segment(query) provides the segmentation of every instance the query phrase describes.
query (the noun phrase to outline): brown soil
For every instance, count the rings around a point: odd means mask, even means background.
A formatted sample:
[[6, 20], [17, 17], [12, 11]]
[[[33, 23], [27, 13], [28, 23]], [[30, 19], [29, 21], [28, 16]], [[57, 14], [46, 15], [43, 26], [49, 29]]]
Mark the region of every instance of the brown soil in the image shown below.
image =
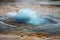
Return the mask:
[[23, 36], [11, 35], [0, 35], [0, 40], [60, 40], [60, 37], [55, 36], [47, 37], [49, 38], [45, 37], [41, 37], [31, 36]]

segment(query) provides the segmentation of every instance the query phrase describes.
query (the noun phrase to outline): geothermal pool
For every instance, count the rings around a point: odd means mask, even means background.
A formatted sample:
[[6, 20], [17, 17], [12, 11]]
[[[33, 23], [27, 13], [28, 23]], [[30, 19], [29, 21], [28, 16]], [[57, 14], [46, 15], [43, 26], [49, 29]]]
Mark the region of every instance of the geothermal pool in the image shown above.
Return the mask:
[[[40, 9], [38, 9], [38, 10], [43, 10], [43, 11], [40, 11], [40, 13], [41, 13], [42, 17], [50, 18], [50, 19], [55, 20], [57, 23], [56, 24], [46, 24], [46, 25], [42, 25], [42, 26], [34, 26], [34, 25], [24, 25], [24, 24], [21, 24], [21, 25], [17, 23], [13, 23], [13, 22], [6, 21], [6, 23], [3, 22], [0, 22], [0, 32], [3, 32], [4, 33], [4, 32], [9, 32], [13, 30], [15, 30], [15, 31], [26, 30], [27, 31], [27, 34], [29, 32], [29, 33], [39, 33], [39, 32], [42, 32], [42, 33], [48, 33], [48, 34], [60, 34], [60, 16], [59, 16], [60, 15], [60, 12], [58, 12], [59, 11], [59, 8], [57, 7], [55, 12], [55, 9], [52, 9], [54, 6], [51, 7], [50, 9], [49, 6], [47, 7], [45, 6], [44, 8], [43, 6], [38, 6], [38, 7], [34, 6], [32, 7], [32, 6], [28, 6], [28, 8], [36, 8], [37, 11], [37, 8], [40, 8]], [[4, 7], [8, 6], [8, 8], [10, 7], [10, 8], [12, 8], [10, 5], [9, 6], [7, 5], [5, 6], [3, 5], [3, 8], [2, 7], [0, 11], [2, 10], [2, 11], [5, 10], [5, 13], [8, 13], [6, 10], [8, 9]], [[20, 8], [27, 7], [27, 6], [22, 6]], [[4, 12], [0, 12], [3, 13], [3, 14], [0, 15], [4, 15]], [[16, 5], [18, 7], [19, 5]], [[13, 9], [15, 6], [13, 6]], [[9, 9], [11, 11], [12, 9]], [[43, 7], [42, 9], [41, 7]], [[15, 10], [13, 10], [14, 12]], [[52, 10], [54, 10], [53, 12]], [[45, 10], [45, 9], [47, 9]], [[5, 9], [4, 9], [5, 8]], [[58, 10], [57, 10], [58, 9]], [[23, 33], [24, 33], [24, 32]]]
[[19, 35], [18, 31], [22, 31], [23, 30], [22, 34], [23, 33], [27, 34], [34, 33], [39, 33], [39, 32], [51, 34], [60, 34], [60, 7], [56, 6], [52, 6], [42, 5], [24, 5], [14, 4], [10, 4], [4, 5], [6, 4], [1, 4], [0, 7], [0, 15], [3, 16], [9, 12], [16, 12], [21, 9], [24, 8], [28, 8], [38, 11], [39, 14], [40, 12], [40, 15], [44, 18], [45, 17], [46, 18], [53, 19], [51, 20], [58, 22], [55, 24], [47, 24], [40, 26], [41, 25], [36, 26], [38, 25], [29, 25], [21, 24], [21, 25], [17, 23], [13, 22], [9, 21], [11, 20], [7, 21], [7, 19], [5, 22], [1, 22], [0, 20], [0, 32], [5, 33], [9, 32], [10, 33], [12, 31], [17, 31], [17, 32]]

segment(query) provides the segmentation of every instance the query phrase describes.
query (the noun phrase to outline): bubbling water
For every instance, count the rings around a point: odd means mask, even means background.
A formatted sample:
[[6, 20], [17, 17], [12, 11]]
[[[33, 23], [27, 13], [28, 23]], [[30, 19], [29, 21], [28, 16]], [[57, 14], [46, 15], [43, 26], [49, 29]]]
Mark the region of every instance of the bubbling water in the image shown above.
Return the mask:
[[11, 13], [11, 12], [7, 14], [7, 16], [11, 21], [16, 22], [22, 24], [27, 24], [38, 25], [42, 25], [50, 23], [54, 23], [52, 24], [58, 23], [56, 22], [55, 21], [48, 18], [42, 18], [41, 15], [38, 14], [38, 12], [28, 8], [25, 8], [20, 10], [16, 13]]

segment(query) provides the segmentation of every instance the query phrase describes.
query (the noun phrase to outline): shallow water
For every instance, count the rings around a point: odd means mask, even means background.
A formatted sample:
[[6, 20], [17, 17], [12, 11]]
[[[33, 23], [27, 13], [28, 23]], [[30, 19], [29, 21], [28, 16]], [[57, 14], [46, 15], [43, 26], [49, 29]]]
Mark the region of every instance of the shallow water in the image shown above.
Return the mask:
[[[14, 26], [14, 25], [6, 24], [6, 23], [0, 21], [0, 32], [3, 32], [3, 33], [6, 32], [6, 33], [12, 31], [12, 30], [15, 30], [16, 31], [26, 30], [27, 31], [27, 33], [29, 32], [29, 33], [33, 33], [34, 31], [36, 33], [42, 32], [42, 33], [49, 33], [49, 34], [53, 34], [54, 35], [54, 34], [60, 34], [60, 11], [59, 11], [60, 9], [59, 8], [54, 8], [54, 7], [52, 7], [50, 8], [50, 7], [46, 7], [46, 6], [35, 6], [33, 5], [33, 6], [30, 6], [28, 5], [27, 7], [26, 5], [19, 5], [19, 4], [18, 5], [5, 4], [3, 3], [3, 5], [1, 5], [1, 9], [0, 10], [1, 13], [0, 15], [4, 15], [6, 13], [10, 11], [11, 12], [11, 11], [15, 11], [21, 9], [21, 8], [27, 8], [28, 7], [28, 8], [33, 8], [33, 9], [36, 9], [38, 11], [39, 10], [39, 11], [42, 11], [41, 15], [42, 15], [42, 17], [45, 17], [45, 18], [48, 17], [49, 18], [56, 21], [57, 22], [56, 24], [52, 24], [50, 23], [50, 24], [42, 25], [42, 26], [34, 26], [34, 25], [22, 25], [22, 26]], [[45, 13], [48, 14], [48, 15], [45, 15]], [[55, 11], [55, 10], [58, 10], [58, 11]], [[50, 13], [49, 15], [48, 13]], [[24, 31], [23, 33], [25, 33]], [[13, 9], [13, 8], [15, 8]], [[54, 11], [53, 11], [54, 10]]]
[[25, 29], [29, 31], [27, 32], [37, 32], [35, 33], [40, 32], [52, 34], [60, 34], [60, 17], [59, 16], [60, 14], [52, 14], [54, 15], [49, 15], [48, 17], [56, 21], [58, 23], [54, 24], [48, 24], [40, 26], [36, 26], [32, 25], [34, 26], [30, 25], [28, 26], [26, 25], [21, 27], [21, 26], [18, 27], [13, 25], [7, 24], [3, 22], [0, 22], [0, 32], [4, 32], [13, 30], [17, 31], [18, 30], [24, 30]]

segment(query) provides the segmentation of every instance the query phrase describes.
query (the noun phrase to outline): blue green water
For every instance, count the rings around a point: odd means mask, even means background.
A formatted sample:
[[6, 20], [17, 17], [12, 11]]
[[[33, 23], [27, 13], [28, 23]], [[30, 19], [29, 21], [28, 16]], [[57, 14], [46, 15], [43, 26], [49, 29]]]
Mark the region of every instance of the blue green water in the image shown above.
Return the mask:
[[[57, 22], [49, 18], [44, 18], [39, 15], [38, 12], [34, 11], [31, 9], [26, 8], [24, 9], [19, 10], [17, 14], [13, 17], [9, 18], [12, 19], [10, 20], [16, 22], [22, 24], [20, 23], [25, 24], [29, 24], [36, 25], [40, 25], [49, 24], [49, 23], [53, 24], [57, 23]], [[9, 16], [8, 15], [8, 17], [9, 17]]]
[[[11, 25], [10, 24], [7, 24], [3, 22], [0, 22], [0, 32], [12, 31], [12, 30], [15, 30], [15, 31], [27, 30], [28, 32], [27, 33], [30, 32], [31, 33], [31, 32], [35, 32], [38, 33], [38, 32], [49, 33], [49, 34], [60, 34], [60, 16], [59, 16], [60, 14], [53, 14], [48, 16], [49, 18], [45, 17], [44, 18], [39, 16], [38, 14], [36, 14], [37, 12], [34, 11], [34, 12], [32, 11], [33, 14], [28, 14], [28, 12], [27, 11], [29, 11], [29, 13], [31, 12], [31, 10], [30, 9], [26, 10], [24, 9], [24, 11], [21, 11], [21, 10], [18, 12], [18, 14], [11, 18], [12, 21], [16, 22], [21, 24], [22, 23], [23, 24], [23, 23], [26, 24], [25, 26], [19, 26], [18, 28], [17, 26]], [[28, 15], [30, 15], [28, 16]], [[26, 13], [25, 12], [26, 12]], [[27, 15], [28, 14], [28, 15]], [[28, 26], [27, 26], [28, 25]]]

